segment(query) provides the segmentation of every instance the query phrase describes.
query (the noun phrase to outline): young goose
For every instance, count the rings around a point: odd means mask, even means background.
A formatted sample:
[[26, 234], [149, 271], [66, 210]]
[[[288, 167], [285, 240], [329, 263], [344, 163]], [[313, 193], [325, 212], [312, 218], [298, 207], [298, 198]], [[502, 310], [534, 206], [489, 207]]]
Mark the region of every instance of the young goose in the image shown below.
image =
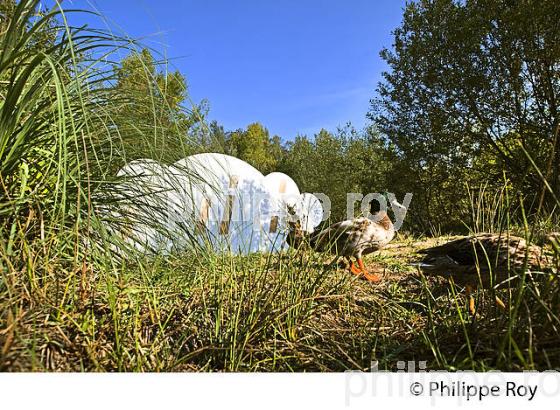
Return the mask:
[[[469, 301], [469, 310], [474, 315], [475, 311], [474, 300], [471, 295], [471, 288], [479, 283], [483, 286], [492, 286], [505, 281], [511, 277], [515, 278], [517, 273], [522, 272], [525, 266], [530, 270], [542, 270], [548, 266], [542, 248], [534, 245], [528, 245], [525, 239], [519, 237], [484, 233], [454, 240], [445, 244], [417, 251], [425, 256], [418, 267], [425, 272], [453, 278], [455, 282], [466, 285], [466, 290]], [[504, 303], [497, 297], [495, 302], [504, 309]]]
[[[360, 217], [336, 223], [317, 233], [313, 233], [308, 238], [297, 232], [297, 228], [291, 230], [292, 234], [288, 237], [296, 245], [306, 242], [313, 250], [320, 252], [330, 252], [336, 256], [332, 263], [336, 263], [339, 257], [343, 257], [350, 262], [349, 267], [351, 272], [372, 282], [380, 282], [380, 277], [375, 274], [369, 273], [363, 261], [363, 256], [381, 249], [395, 237], [395, 230], [393, 224], [386, 211], [382, 210], [374, 214], [372, 218]], [[391, 204], [395, 213], [406, 213], [406, 208], [394, 200]], [[355, 258], [358, 266], [355, 266], [351, 258]]]

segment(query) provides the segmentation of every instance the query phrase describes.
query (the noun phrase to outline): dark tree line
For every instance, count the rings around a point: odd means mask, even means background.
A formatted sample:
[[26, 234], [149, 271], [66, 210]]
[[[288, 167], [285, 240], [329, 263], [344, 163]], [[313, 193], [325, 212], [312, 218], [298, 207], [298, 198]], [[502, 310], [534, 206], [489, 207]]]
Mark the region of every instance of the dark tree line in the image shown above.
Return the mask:
[[[415, 216], [428, 221], [453, 219], [458, 222], [464, 217], [466, 185], [477, 186], [488, 183], [500, 187], [506, 179], [516, 194], [522, 194], [534, 212], [538, 205], [545, 178], [555, 194], [560, 193], [560, 151], [556, 143], [556, 133], [559, 125], [560, 65], [560, 2], [553, 0], [471, 0], [465, 1], [443, 0], [420, 0], [406, 5], [401, 26], [394, 31], [394, 45], [380, 54], [390, 66], [377, 90], [369, 116], [395, 148], [398, 158], [394, 166], [400, 169], [402, 187], [415, 193]], [[559, 203], [548, 191], [544, 198], [544, 206], [550, 213]]]

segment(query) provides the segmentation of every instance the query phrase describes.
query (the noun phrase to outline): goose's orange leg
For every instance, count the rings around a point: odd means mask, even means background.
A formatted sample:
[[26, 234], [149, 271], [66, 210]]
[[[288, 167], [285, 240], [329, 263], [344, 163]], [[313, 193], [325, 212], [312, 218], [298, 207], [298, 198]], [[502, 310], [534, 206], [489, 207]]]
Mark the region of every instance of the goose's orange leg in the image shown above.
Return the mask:
[[504, 302], [497, 296], [495, 296], [495, 301], [497, 306], [499, 307], [503, 310], [507, 310], [507, 308]]
[[472, 294], [473, 289], [471, 285], [466, 285], [465, 291], [468, 299], [468, 305], [469, 311], [473, 317], [476, 313], [475, 302], [474, 298]]
[[370, 274], [367, 270], [362, 259], [358, 257], [357, 261], [362, 273], [363, 273], [365, 277], [368, 281], [373, 282], [375, 283], [380, 281], [381, 279], [378, 275], [374, 274]]
[[349, 268], [350, 272], [358, 276], [361, 276], [363, 272], [362, 271], [362, 270], [355, 266], [353, 262], [350, 259], [350, 264]]
[[[468, 308], [470, 313], [474, 316], [476, 313], [476, 309], [475, 302], [474, 298], [472, 294], [474, 288], [470, 285], [466, 285], [465, 291], [468, 299]], [[506, 310], [507, 308], [504, 302], [497, 296], [495, 296], [495, 302], [497, 306], [503, 310]]]

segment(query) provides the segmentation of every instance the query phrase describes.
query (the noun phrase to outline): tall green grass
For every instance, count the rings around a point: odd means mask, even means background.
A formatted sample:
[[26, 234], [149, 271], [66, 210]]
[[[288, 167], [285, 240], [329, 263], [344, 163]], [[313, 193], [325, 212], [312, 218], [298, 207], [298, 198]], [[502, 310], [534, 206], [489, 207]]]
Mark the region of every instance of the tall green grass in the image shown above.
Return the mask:
[[[116, 77], [112, 66], [123, 53], [136, 52], [136, 45], [125, 38], [118, 38], [105, 31], [73, 27], [68, 24], [69, 15], [86, 11], [60, 9], [58, 5], [50, 10], [43, 10], [38, 0], [22, 0], [2, 18], [2, 31], [0, 35], [0, 195], [0, 287], [3, 367], [18, 334], [17, 330], [24, 318], [35, 320], [35, 313], [56, 321], [70, 320], [67, 315], [74, 308], [88, 303], [85, 298], [90, 288], [112, 292], [114, 280], [122, 273], [122, 260], [115, 258], [114, 248], [127, 249], [123, 241], [123, 228], [109, 220], [114, 207], [122, 208], [123, 197], [116, 201], [112, 189], [121, 182], [115, 175], [117, 169], [127, 162], [126, 135], [115, 125], [114, 114], [120, 104], [131, 104], [115, 90]], [[33, 331], [22, 339], [22, 348], [29, 352], [28, 360], [43, 360], [36, 350], [44, 341], [39, 333]], [[154, 157], [161, 152], [156, 135], [162, 131], [155, 127], [150, 133], [134, 135], [152, 145]], [[182, 156], [180, 149], [187, 147], [183, 138], [177, 138], [174, 155]], [[90, 331], [89, 320], [83, 323], [72, 322], [81, 331]], [[158, 225], [159, 219], [155, 218], [150, 223]], [[129, 220], [139, 215], [120, 218]]]
[[[531, 209], [524, 199], [511, 190], [509, 182], [506, 177], [502, 188], [490, 189], [487, 184], [475, 190], [468, 189], [472, 212], [470, 221], [465, 223], [471, 234], [494, 233], [507, 237], [514, 234], [525, 239], [527, 243], [542, 246], [548, 262], [546, 268], [541, 271], [530, 271], [527, 265], [521, 272], [510, 272], [510, 277], [500, 283], [490, 271], [490, 287], [485, 289], [481, 281], [474, 278], [471, 285], [478, 285], [477, 300], [478, 314], [474, 317], [466, 313], [464, 303], [458, 303], [461, 288], [451, 283], [448, 291], [436, 296], [428, 283], [424, 280], [424, 293], [429, 302], [430, 328], [423, 331], [426, 344], [432, 352], [439, 366], [455, 369], [460, 368], [473, 368], [479, 370], [501, 369], [506, 370], [559, 368], [557, 343], [560, 339], [560, 317], [558, 313], [560, 284], [558, 273], [560, 255], [557, 240], [548, 237], [550, 233], [559, 231], [558, 217], [554, 210], [548, 215], [536, 213], [530, 218], [525, 209]], [[505, 311], [496, 307], [494, 301], [497, 295], [507, 302]], [[487, 254], [479, 252], [478, 259], [492, 265]], [[456, 351], [452, 356], [449, 347]], [[452, 329], [461, 329], [460, 333]]]

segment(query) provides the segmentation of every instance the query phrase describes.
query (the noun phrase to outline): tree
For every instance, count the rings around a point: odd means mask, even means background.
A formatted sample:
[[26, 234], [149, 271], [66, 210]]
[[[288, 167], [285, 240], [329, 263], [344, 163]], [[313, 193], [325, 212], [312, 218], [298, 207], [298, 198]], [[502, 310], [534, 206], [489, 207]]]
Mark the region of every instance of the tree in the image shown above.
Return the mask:
[[[480, 184], [486, 181], [503, 181], [503, 170], [519, 192], [532, 196], [542, 188], [543, 182], [533, 168], [532, 161], [546, 174], [548, 163], [554, 164], [549, 176], [550, 184], [560, 193], [560, 149], [553, 150], [555, 132], [559, 124], [560, 69], [560, 3], [555, 0], [475, 0], [467, 1], [441, 0], [422, 0], [406, 4], [402, 25], [394, 31], [394, 48], [380, 52], [390, 67], [377, 89], [379, 97], [373, 100], [369, 116], [394, 146], [398, 154], [399, 169], [409, 180], [409, 186], [415, 187], [416, 201], [422, 200], [421, 214], [416, 214], [418, 220], [438, 219], [448, 221], [453, 217], [457, 222], [464, 217], [465, 184]], [[548, 196], [550, 208], [556, 203]]]
[[347, 193], [358, 193], [365, 195], [370, 193], [381, 192], [387, 189], [386, 175], [390, 166], [388, 161], [389, 151], [374, 128], [368, 128], [360, 132], [348, 125], [333, 134], [323, 129], [310, 140], [304, 136], [299, 136], [292, 142], [287, 145], [283, 160], [279, 165], [279, 170], [288, 174], [296, 181], [302, 192], [321, 193], [326, 194], [331, 202], [331, 219], [337, 221], [346, 218], [347, 204]]
[[127, 56], [115, 69], [117, 81], [115, 91], [121, 101], [113, 113], [112, 117], [120, 132], [127, 155], [131, 159], [141, 157], [153, 158], [171, 162], [195, 151], [196, 141], [188, 136], [204, 119], [204, 105], [188, 110], [184, 107], [187, 89], [185, 78], [178, 72], [159, 71], [159, 65], [147, 49], [141, 51]]
[[264, 174], [267, 174], [275, 170], [277, 164], [279, 159], [276, 155], [279, 155], [278, 149], [279, 137], [275, 137], [271, 140], [267, 129], [259, 123], [253, 123], [248, 126], [246, 130], [238, 130], [231, 133], [226, 144], [228, 147], [227, 152], [231, 155], [235, 156], [247, 162], [252, 165]]
[[200, 136], [199, 141], [199, 152], [207, 152], [220, 153], [225, 154], [227, 150], [228, 134], [225, 130], [223, 126], [218, 123], [217, 121], [213, 120], [209, 125], [207, 130], [203, 129]]

